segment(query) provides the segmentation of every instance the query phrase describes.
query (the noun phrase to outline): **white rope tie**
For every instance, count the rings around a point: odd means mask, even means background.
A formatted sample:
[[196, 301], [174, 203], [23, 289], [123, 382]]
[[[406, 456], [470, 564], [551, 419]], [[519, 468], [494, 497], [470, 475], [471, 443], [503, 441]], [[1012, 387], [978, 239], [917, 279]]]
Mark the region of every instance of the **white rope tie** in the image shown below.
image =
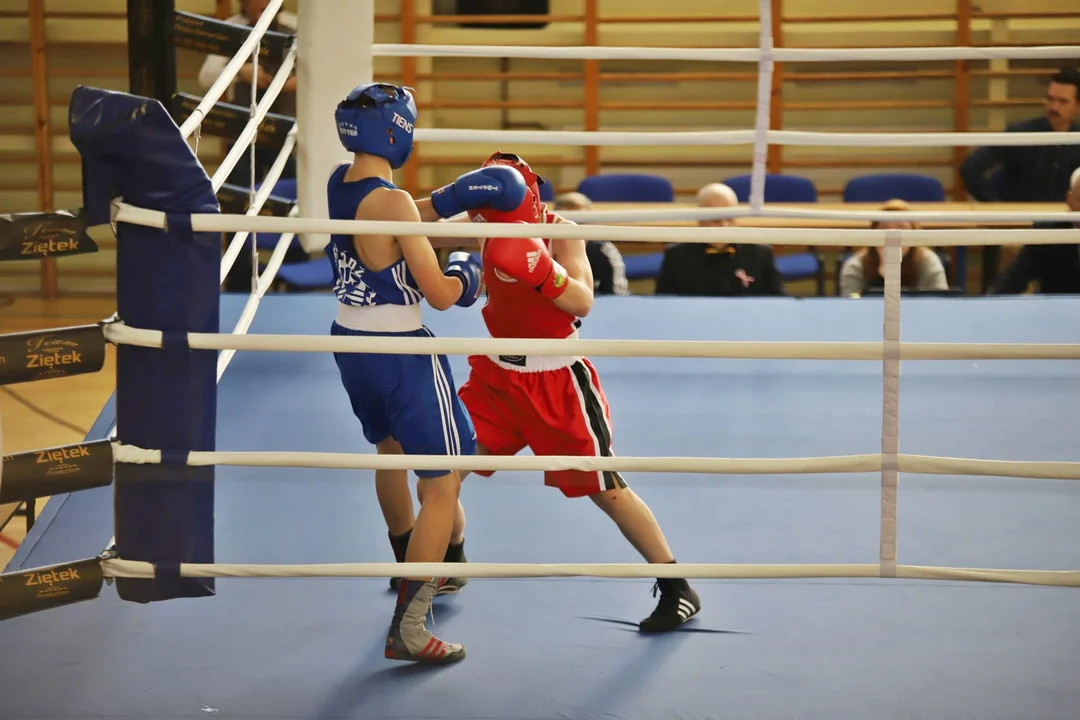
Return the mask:
[[882, 577], [895, 577], [897, 558], [897, 506], [899, 438], [899, 391], [901, 344], [900, 337], [901, 265], [903, 256], [899, 230], [889, 230], [885, 236], [885, 245], [882, 253], [884, 261], [883, 384], [882, 427], [881, 450], [882, 454], [881, 487], [880, 567]]

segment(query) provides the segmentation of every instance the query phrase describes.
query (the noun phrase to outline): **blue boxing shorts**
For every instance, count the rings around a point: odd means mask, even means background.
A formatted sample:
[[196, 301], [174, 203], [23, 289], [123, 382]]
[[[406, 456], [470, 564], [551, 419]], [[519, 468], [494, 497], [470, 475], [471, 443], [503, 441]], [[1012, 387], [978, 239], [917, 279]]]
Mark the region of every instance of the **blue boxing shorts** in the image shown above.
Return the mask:
[[[406, 455], [474, 455], [476, 451], [476, 434], [470, 417], [459, 399], [447, 358], [441, 355], [425, 355], [333, 353], [354, 413], [360, 422], [366, 439], [374, 445], [391, 437], [397, 441]], [[434, 337], [427, 327], [403, 332], [373, 332], [350, 329], [333, 322], [331, 336]], [[448, 474], [450, 470], [417, 470], [417, 477], [437, 477]]]

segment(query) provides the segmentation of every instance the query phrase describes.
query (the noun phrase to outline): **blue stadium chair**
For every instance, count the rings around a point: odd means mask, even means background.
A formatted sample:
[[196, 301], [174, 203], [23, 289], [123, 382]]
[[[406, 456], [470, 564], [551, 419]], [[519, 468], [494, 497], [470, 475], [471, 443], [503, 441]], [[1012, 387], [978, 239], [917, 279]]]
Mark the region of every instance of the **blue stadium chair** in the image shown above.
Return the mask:
[[555, 192], [554, 185], [551, 181], [545, 178], [545, 183], [539, 186], [540, 194], [540, 200], [546, 203], [550, 203], [554, 202], [556, 194]]
[[[584, 178], [579, 184], [577, 190], [594, 202], [674, 202], [675, 194], [673, 185], [665, 178], [657, 176], [641, 174], [601, 174]], [[635, 253], [623, 254], [626, 276], [628, 280], [653, 279], [659, 275], [663, 260], [663, 252], [641, 254]]]
[[[817, 292], [819, 296], [825, 295], [825, 263], [818, 254], [816, 247], [811, 246], [797, 252], [776, 256], [776, 267], [784, 281], [794, 281], [812, 278], [816, 279]], [[764, 199], [765, 203], [812, 203], [818, 201], [816, 186], [811, 180], [800, 176], [777, 174], [767, 174], [765, 178]], [[741, 203], [748, 203], [750, 198], [751, 182], [751, 175], [747, 174], [726, 179], [722, 182], [733, 190]]]
[[577, 191], [588, 197], [594, 202], [673, 202], [675, 198], [674, 186], [666, 178], [643, 174], [603, 174], [586, 177], [579, 183]]
[[279, 269], [276, 280], [284, 282], [290, 291], [310, 291], [331, 289], [333, 285], [333, 270], [327, 257], [321, 257], [302, 262], [283, 264]]
[[944, 202], [946, 198], [945, 190], [941, 182], [932, 177], [912, 174], [897, 173], [869, 175], [854, 178], [846, 184], [843, 193], [844, 203], [869, 202], [882, 203], [892, 199], [899, 199], [909, 202]]
[[[285, 201], [296, 202], [298, 197], [296, 180], [291, 178], [280, 178], [271, 192], [271, 197], [275, 197]], [[272, 251], [280, 238], [280, 233], [257, 233], [256, 238], [256, 249]], [[301, 248], [298, 238], [294, 238], [290, 247], [297, 249]], [[262, 186], [262, 182], [254, 186], [257, 192]]]

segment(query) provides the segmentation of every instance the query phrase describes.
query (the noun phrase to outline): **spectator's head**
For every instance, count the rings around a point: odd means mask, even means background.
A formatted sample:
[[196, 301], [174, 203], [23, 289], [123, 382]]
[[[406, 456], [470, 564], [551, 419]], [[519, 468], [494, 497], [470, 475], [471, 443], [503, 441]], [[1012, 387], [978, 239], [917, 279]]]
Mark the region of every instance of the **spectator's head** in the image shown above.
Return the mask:
[[583, 194], [578, 192], [569, 192], [555, 197], [555, 206], [557, 210], [584, 211], [590, 210], [592, 206], [591, 200]]
[[1078, 102], [1080, 98], [1080, 70], [1073, 68], [1062, 68], [1051, 79], [1047, 90], [1046, 107], [1047, 118], [1055, 131], [1066, 131], [1077, 114]]
[[[874, 221], [870, 227], [876, 229], [891, 230], [910, 230], [919, 228], [919, 224], [898, 218], [896, 221]], [[892, 211], [901, 212], [910, 211], [910, 207], [905, 201], [898, 199], [891, 199], [882, 206], [879, 210], [884, 211]], [[905, 257], [911, 248], [905, 246], [901, 249]], [[881, 248], [875, 248], [877, 252], [881, 253]]]
[[258, 22], [269, 3], [269, 0], [239, 0], [241, 12], [252, 24]]
[[[926, 248], [904, 246], [901, 250], [902, 254], [901, 273], [901, 284], [905, 287], [915, 287], [918, 266], [930, 251]], [[876, 246], [860, 250], [863, 259], [864, 281], [868, 286], [883, 273], [884, 255], [884, 248]], [[919, 223], [898, 218], [894, 221], [873, 221], [871, 228], [886, 230], [914, 230], [920, 227]], [[891, 199], [878, 210], [898, 212], [908, 212], [912, 209], [905, 201], [898, 199]]]
[[[738, 205], [738, 199], [734, 191], [727, 185], [720, 183], [712, 183], [700, 188], [696, 197], [698, 206], [702, 208], [721, 208], [734, 207]], [[699, 220], [698, 225], [704, 227], [722, 227], [734, 225], [734, 221], [730, 219], [720, 219], [716, 220]]]
[[1070, 210], [1080, 212], [1080, 166], [1074, 170], [1071, 177], [1069, 189], [1066, 196], [1066, 201]]

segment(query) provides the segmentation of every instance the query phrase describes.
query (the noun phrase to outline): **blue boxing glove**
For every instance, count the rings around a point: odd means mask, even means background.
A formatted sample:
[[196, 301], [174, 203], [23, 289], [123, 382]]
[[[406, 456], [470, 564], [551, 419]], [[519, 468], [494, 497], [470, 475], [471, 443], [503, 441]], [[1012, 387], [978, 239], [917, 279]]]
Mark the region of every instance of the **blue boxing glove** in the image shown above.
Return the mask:
[[447, 267], [444, 272], [446, 276], [459, 278], [462, 283], [463, 289], [461, 295], [455, 304], [464, 307], [471, 307], [479, 297], [482, 283], [482, 266], [469, 252], [457, 251], [449, 255]]
[[468, 172], [458, 177], [455, 182], [434, 191], [431, 196], [432, 206], [441, 218], [449, 218], [466, 211], [486, 207], [507, 212], [515, 209], [524, 201], [527, 191], [527, 186], [520, 172], [510, 166], [496, 165]]

